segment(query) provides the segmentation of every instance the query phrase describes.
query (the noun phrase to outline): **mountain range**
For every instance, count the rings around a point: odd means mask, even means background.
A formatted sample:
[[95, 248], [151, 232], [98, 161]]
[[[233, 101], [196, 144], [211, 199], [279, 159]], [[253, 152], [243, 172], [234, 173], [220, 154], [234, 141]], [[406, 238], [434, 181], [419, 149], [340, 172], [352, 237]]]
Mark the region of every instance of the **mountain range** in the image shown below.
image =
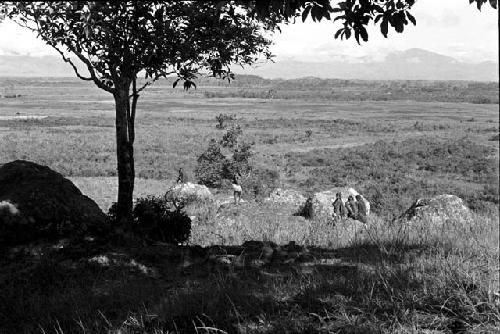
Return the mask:
[[421, 49], [410, 49], [403, 51], [389, 53], [380, 61], [369, 60], [362, 58], [354, 58], [347, 60], [337, 60], [325, 62], [304, 62], [292, 60], [288, 60], [272, 63], [267, 63], [259, 67], [239, 71], [239, 73], [252, 74], [269, 78], [279, 78], [288, 79], [311, 76], [322, 78], [379, 80], [449, 80], [498, 81], [498, 62], [489, 61], [476, 63], [462, 62], [451, 57]]
[[[383, 60], [376, 61], [363, 58], [338, 59], [324, 62], [309, 62], [293, 60], [284, 60], [266, 63], [262, 65], [244, 69], [238, 69], [234, 67], [236, 73], [257, 75], [266, 78], [274, 78], [291, 79], [305, 77], [349, 79], [384, 80], [453, 80], [498, 81], [498, 62], [491, 61], [475, 63], [462, 62], [448, 56], [421, 49], [414, 49], [388, 53]], [[0, 77], [73, 77], [74, 73], [69, 65], [65, 63], [57, 56], [47, 56], [37, 57], [21, 55], [0, 55]]]

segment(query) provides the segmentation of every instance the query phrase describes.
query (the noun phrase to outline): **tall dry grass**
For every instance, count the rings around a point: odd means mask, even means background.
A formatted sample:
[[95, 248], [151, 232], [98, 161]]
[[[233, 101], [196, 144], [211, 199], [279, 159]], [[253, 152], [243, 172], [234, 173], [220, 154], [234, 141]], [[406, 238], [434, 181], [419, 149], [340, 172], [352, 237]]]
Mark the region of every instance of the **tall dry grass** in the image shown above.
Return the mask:
[[[208, 268], [200, 264], [181, 271], [167, 262], [168, 251], [157, 247], [130, 250], [129, 256], [161, 273], [161, 277], [149, 277], [122, 267], [100, 267], [83, 261], [70, 263], [71, 268], [53, 256], [19, 273], [13, 279], [2, 283], [2, 295], [0, 299], [0, 332], [33, 333], [119, 333], [123, 334], [180, 333], [293, 333], [305, 332], [370, 333], [449, 333], [453, 332], [492, 333], [500, 327], [500, 297], [498, 289], [498, 214], [482, 215], [473, 214], [470, 219], [450, 221], [438, 226], [423, 222], [419, 225], [401, 225], [373, 216], [368, 226], [354, 229], [346, 224], [333, 227], [326, 221], [308, 221], [290, 215], [290, 210], [271, 204], [246, 204], [238, 208], [228, 205], [218, 212], [206, 204], [195, 207], [200, 218], [193, 232], [192, 243], [209, 244], [240, 244], [246, 240], [267, 240], [281, 244], [293, 240], [308, 246], [316, 264], [304, 266], [299, 263], [258, 268]], [[267, 211], [267, 215], [255, 213], [259, 205]]]
[[[340, 261], [330, 265], [318, 265], [310, 272], [297, 267], [289, 271], [269, 268], [267, 275], [235, 272], [220, 273], [209, 283], [199, 288], [177, 294], [174, 300], [159, 305], [154, 321], [156, 328], [179, 321], [183, 329], [199, 333], [337, 332], [342, 333], [490, 333], [497, 331], [500, 325], [500, 310], [498, 234], [498, 216], [473, 215], [470, 219], [449, 221], [439, 226], [430, 226], [425, 222], [419, 225], [400, 225], [373, 216], [369, 226], [346, 242], [335, 240], [342, 232], [320, 221], [306, 221], [302, 227], [302, 242], [310, 245], [311, 249], [318, 249], [319, 244], [336, 243], [337, 247], [330, 249]], [[232, 232], [256, 231], [248, 238], [273, 241], [279, 243], [293, 236], [293, 231], [298, 225], [283, 218], [264, 218], [256, 216], [233, 221], [234, 227], [224, 222], [220, 223], [226, 232], [221, 238], [242, 242]], [[126, 324], [120, 327], [126, 333], [134, 333]]]

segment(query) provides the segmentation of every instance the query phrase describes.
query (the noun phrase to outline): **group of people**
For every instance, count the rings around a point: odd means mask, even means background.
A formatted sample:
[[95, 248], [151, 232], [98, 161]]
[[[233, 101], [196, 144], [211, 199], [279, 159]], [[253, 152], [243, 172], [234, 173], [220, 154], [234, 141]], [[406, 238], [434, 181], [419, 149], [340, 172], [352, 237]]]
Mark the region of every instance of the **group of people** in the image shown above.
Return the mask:
[[366, 224], [367, 222], [367, 208], [364, 199], [359, 194], [354, 197], [351, 195], [348, 196], [348, 200], [344, 203], [342, 197], [342, 193], [338, 192], [335, 199], [332, 204], [334, 209], [333, 216], [334, 220], [349, 218], [360, 221]]

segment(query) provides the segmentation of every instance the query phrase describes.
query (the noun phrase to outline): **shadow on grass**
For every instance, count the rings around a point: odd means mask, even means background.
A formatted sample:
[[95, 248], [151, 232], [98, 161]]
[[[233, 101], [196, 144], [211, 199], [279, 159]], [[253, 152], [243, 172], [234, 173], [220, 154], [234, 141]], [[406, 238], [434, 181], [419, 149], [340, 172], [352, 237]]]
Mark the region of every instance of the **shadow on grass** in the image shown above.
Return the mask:
[[[499, 312], [486, 308], [484, 312], [472, 311], [462, 304], [461, 291], [453, 292], [449, 282], [433, 282], [433, 276], [424, 270], [419, 277], [412, 270], [406, 256], [395, 257], [373, 245], [360, 245], [339, 249], [312, 248], [306, 249], [296, 245], [278, 246], [260, 242], [251, 242], [239, 247], [214, 246], [209, 248], [156, 246], [128, 249], [107, 248], [99, 251], [85, 251], [80, 254], [54, 251], [38, 256], [19, 256], [13, 261], [2, 258], [3, 273], [0, 277], [0, 333], [34, 333], [38, 332], [75, 333], [104, 333], [118, 329], [123, 333], [214, 333], [218, 332], [291, 333], [317, 332], [362, 333], [390, 332], [396, 326], [417, 326], [430, 329], [443, 329], [456, 318], [465, 319], [470, 324], [489, 323], [493, 321], [482, 314]], [[414, 254], [413, 262], [422, 250], [410, 247], [406, 251]], [[472, 291], [465, 297], [481, 299], [480, 291]], [[266, 258], [266, 253], [272, 245], [276, 256]], [[236, 261], [245, 253], [243, 264]], [[437, 269], [430, 264], [429, 271]]]

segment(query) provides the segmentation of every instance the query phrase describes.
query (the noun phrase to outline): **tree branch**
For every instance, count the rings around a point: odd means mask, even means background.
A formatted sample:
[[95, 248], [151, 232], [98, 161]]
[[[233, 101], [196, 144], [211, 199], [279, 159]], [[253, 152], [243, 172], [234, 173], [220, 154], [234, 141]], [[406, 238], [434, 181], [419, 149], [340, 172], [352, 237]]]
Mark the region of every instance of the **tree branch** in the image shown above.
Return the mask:
[[79, 73], [77, 68], [71, 60], [70, 58], [66, 57], [62, 51], [56, 46], [55, 45], [51, 45], [62, 57], [65, 62], [69, 63], [72, 67], [77, 77], [83, 80], [90, 81], [94, 80], [93, 79], [92, 77], [85, 77], [83, 76]]
[[100, 81], [94, 69], [92, 64], [89, 59], [85, 58], [85, 57], [82, 53], [78, 51], [71, 45], [67, 45], [68, 49], [72, 52], [86, 65], [89, 72], [91, 76], [91, 78], [98, 87], [113, 94], [115, 93], [115, 89], [112, 88]]

